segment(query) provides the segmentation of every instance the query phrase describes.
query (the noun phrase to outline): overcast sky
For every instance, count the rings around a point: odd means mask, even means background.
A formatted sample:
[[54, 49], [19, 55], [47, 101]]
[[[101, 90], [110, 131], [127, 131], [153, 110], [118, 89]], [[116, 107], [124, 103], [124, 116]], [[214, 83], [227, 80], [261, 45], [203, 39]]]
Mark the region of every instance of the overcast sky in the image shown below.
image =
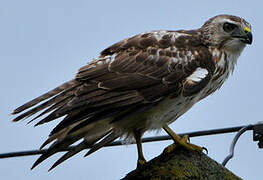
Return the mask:
[[[208, 18], [222, 13], [241, 16], [251, 23], [254, 39], [253, 45], [246, 48], [239, 59], [234, 73], [219, 91], [196, 105], [170, 126], [176, 133], [234, 126], [244, 125], [262, 120], [262, 104], [263, 96], [262, 73], [263, 61], [261, 57], [263, 36], [263, 19], [262, 5], [260, 1], [234, 0], [207, 1], [149, 0], [139, 0], [125, 1], [121, 0], [109, 1], [85, 1], [47, 0], [43, 1], [29, 0], [1, 0], [0, 5], [0, 93], [1, 98], [0, 103], [1, 114], [0, 119], [0, 153], [6, 152], [37, 149], [47, 137], [51, 129], [56, 125], [58, 121], [34, 128], [33, 124], [26, 126], [26, 122], [12, 123], [10, 113], [14, 108], [72, 78], [79, 68], [98, 55], [100, 51], [112, 44], [127, 37], [146, 31], [164, 29], [174, 30], [199, 28]], [[131, 145], [119, 147], [104, 148], [87, 158], [82, 158], [86, 151], [75, 156], [50, 172], [46, 171], [62, 153], [48, 159], [31, 172], [30, 167], [37, 158], [36, 156], [5, 159], [0, 161], [0, 177], [6, 179], [35, 180], [79, 179], [88, 180], [119, 179], [135, 168], [137, 159], [136, 146]], [[257, 144], [252, 141], [252, 132], [247, 132], [241, 138], [236, 147], [235, 156], [226, 166], [237, 175], [245, 179], [260, 180], [262, 175], [263, 150], [258, 149]], [[227, 154], [234, 134], [192, 138], [191, 142], [208, 148], [210, 157], [221, 163]], [[171, 141], [143, 144], [145, 156], [149, 160], [158, 155]]]

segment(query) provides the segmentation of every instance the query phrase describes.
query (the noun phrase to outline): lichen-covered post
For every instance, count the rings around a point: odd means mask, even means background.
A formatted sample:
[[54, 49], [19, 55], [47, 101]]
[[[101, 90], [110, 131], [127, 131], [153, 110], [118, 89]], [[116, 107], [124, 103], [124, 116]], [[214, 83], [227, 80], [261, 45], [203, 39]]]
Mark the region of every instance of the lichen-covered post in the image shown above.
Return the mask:
[[141, 180], [146, 180], [150, 179], [157, 180], [189, 180], [189, 179], [200, 180], [238, 180], [242, 179], [238, 177], [231, 172], [220, 164], [213, 160], [203, 153], [190, 151], [186, 149], [178, 147], [174, 152], [167, 153], [165, 149], [164, 152], [141, 167], [138, 168], [126, 175], [122, 180], [134, 180], [132, 179]]

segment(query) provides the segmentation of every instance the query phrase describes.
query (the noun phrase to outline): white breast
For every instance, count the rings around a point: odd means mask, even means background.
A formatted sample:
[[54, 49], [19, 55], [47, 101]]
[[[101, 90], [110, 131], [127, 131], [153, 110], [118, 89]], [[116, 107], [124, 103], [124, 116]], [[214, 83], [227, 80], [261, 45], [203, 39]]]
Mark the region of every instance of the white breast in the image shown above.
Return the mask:
[[[213, 52], [214, 57], [218, 57], [215, 73], [212, 79], [203, 90], [196, 94], [190, 97], [184, 97], [181, 95], [175, 98], [168, 97], [164, 100], [156, 107], [152, 108], [149, 112], [149, 115], [147, 119], [147, 127], [150, 129], [158, 129], [162, 128], [164, 124], [169, 124], [173, 122], [192, 107], [195, 103], [206, 97], [214, 92], [221, 87], [224, 82], [228, 77], [230, 73], [234, 70], [235, 65], [240, 53], [233, 54], [226, 52], [221, 52], [217, 50]], [[205, 71], [197, 71], [200, 72], [204, 72], [203, 74], [193, 74], [192, 76], [198, 81], [202, 75], [206, 73]], [[196, 76], [198, 75], [198, 79]]]
[[168, 97], [164, 100], [157, 106], [151, 109], [149, 113], [149, 115], [147, 119], [147, 127], [150, 129], [160, 129], [164, 126], [163, 125], [172, 123], [174, 121], [188, 110], [197, 102], [200, 97], [197, 96], [193, 97], [184, 97], [181, 95], [175, 98], [173, 96], [172, 98]]

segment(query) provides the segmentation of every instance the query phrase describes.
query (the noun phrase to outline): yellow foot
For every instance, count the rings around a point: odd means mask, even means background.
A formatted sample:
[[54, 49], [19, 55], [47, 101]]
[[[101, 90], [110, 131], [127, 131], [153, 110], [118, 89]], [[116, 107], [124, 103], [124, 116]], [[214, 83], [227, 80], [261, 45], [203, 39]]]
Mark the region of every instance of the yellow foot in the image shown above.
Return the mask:
[[145, 163], [146, 165], [146, 160], [144, 159], [138, 159], [137, 164], [137, 168], [143, 166]]
[[168, 153], [173, 151], [176, 147], [180, 146], [192, 151], [204, 152], [203, 151], [204, 149], [207, 153], [208, 152], [206, 148], [195, 145], [190, 143], [189, 140], [188, 136], [186, 135], [182, 137], [181, 137], [176, 134], [166, 125], [162, 128], [171, 136], [171, 138], [174, 140], [174, 144], [170, 145], [167, 149], [167, 151]]
[[174, 151], [178, 146], [179, 145], [173, 144], [170, 145], [164, 150], [168, 153], [170, 153]]
[[201, 152], [205, 149], [202, 147], [198, 146], [194, 144], [191, 144], [189, 141], [189, 139], [187, 135], [185, 135], [185, 137], [184, 135], [182, 139], [181, 137], [181, 142], [180, 140], [179, 144], [187, 149], [195, 151], [197, 151]]
[[198, 146], [194, 144], [191, 144], [189, 141], [188, 136], [183, 136], [185, 137], [180, 138], [180, 140], [175, 142], [175, 143], [170, 145], [166, 148], [166, 152], [169, 153], [173, 152], [176, 148], [181, 147], [185, 148], [189, 150], [194, 151], [203, 152], [203, 150], [207, 151], [205, 152], [208, 153], [207, 149], [203, 147]]

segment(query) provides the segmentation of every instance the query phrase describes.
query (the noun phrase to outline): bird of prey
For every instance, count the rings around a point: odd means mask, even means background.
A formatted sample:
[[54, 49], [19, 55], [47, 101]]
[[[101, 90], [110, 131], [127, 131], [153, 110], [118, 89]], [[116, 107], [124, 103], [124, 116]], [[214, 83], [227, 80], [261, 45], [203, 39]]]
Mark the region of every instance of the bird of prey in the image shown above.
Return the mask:
[[234, 69], [238, 58], [246, 45], [252, 43], [251, 25], [241, 17], [230, 15], [218, 15], [205, 22], [201, 28], [193, 30], [162, 30], [143, 33], [123, 40], [103, 50], [99, 56], [86, 65], [80, 68], [75, 77], [71, 80], [40, 96], [28, 102], [14, 110], [13, 114], [21, 113], [12, 121], [18, 121], [36, 114], [30, 122], [44, 116], [36, 125], [40, 125], [54, 120], [63, 117], [59, 123], [51, 132], [48, 139], [44, 142], [40, 149], [52, 142], [47, 151], [39, 157], [32, 167], [33, 168], [52, 155], [82, 139], [78, 145], [64, 154], [59, 160], [55, 162], [51, 169], [77, 153], [89, 147], [88, 155], [96, 151], [102, 147], [118, 138], [134, 138], [137, 144], [138, 156], [138, 165], [142, 165], [146, 162], [142, 150], [141, 137], [147, 130], [159, 130], [163, 128], [172, 138], [176, 146], [171, 145], [170, 150], [179, 145], [191, 150], [201, 152], [202, 148], [189, 142], [186, 137], [181, 138], [172, 131], [168, 126], [188, 110], [196, 103], [219, 89]]

